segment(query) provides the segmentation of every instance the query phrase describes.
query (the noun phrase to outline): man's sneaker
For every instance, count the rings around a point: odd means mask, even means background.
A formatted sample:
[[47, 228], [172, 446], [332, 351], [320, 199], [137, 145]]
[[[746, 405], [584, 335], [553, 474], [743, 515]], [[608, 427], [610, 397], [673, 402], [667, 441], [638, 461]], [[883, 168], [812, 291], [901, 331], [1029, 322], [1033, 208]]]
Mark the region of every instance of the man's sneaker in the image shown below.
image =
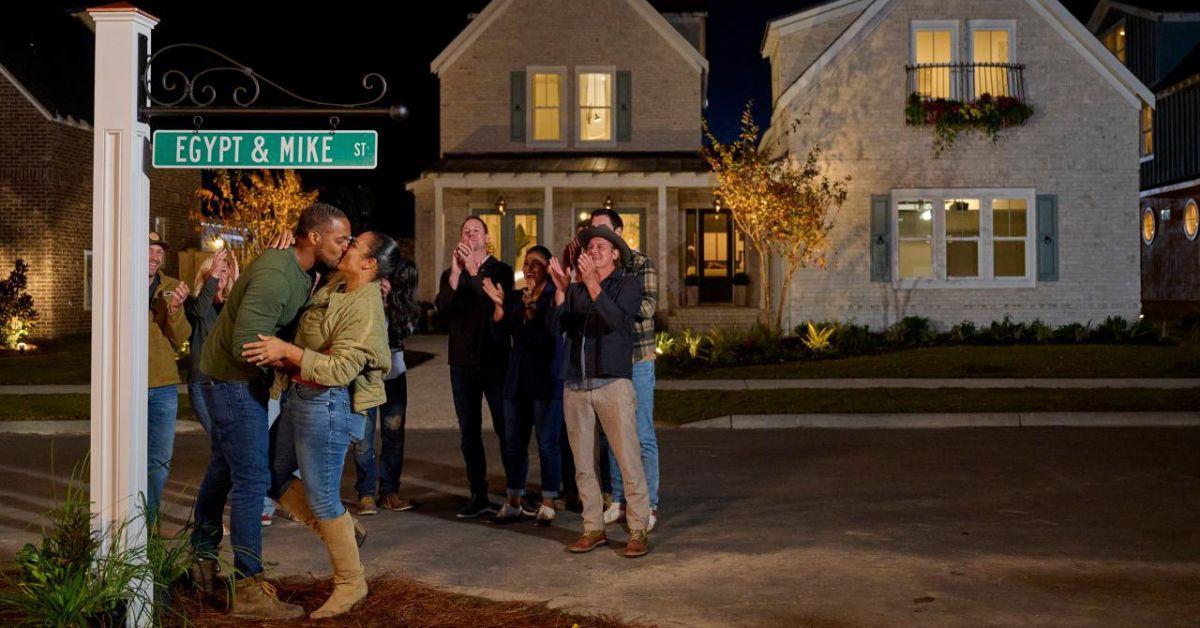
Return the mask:
[[359, 498], [358, 503], [358, 515], [365, 516], [375, 515], [378, 511], [374, 498], [369, 495], [364, 495]]
[[646, 530], [631, 530], [628, 542], [623, 555], [628, 558], [633, 558], [642, 556], [647, 553], [648, 533]]
[[535, 524], [541, 526], [550, 526], [554, 519], [555, 519], [556, 513], [555, 509], [543, 504], [537, 509], [535, 516]]
[[604, 492], [602, 495], [602, 500], [604, 508], [608, 509], [613, 503], [612, 493], [608, 492]]
[[608, 525], [621, 522], [625, 520], [626, 516], [624, 504], [620, 503], [613, 503], [603, 512], [603, 521], [605, 525]]
[[585, 553], [607, 543], [607, 538], [604, 530], [588, 531], [586, 529], [579, 539], [567, 548], [571, 553]]
[[523, 516], [530, 517], [536, 517], [538, 511], [542, 503], [528, 498], [524, 498], [521, 502], [520, 509]]
[[417, 505], [409, 500], [400, 498], [398, 494], [394, 493], [389, 493], [381, 498], [379, 505], [383, 508], [393, 511], [405, 511], [414, 509]]
[[519, 506], [514, 506], [507, 502], [502, 505], [500, 510], [493, 516], [487, 519], [488, 523], [501, 524], [511, 523], [519, 520], [522, 515], [522, 510]]
[[647, 532], [651, 531], [654, 529], [658, 517], [658, 513], [657, 509], [653, 509], [649, 517]]
[[262, 513], [260, 518], [261, 524], [263, 527], [271, 526], [273, 522], [272, 519], [272, 515], [266, 513]]
[[469, 503], [457, 513], [457, 517], [462, 519], [479, 517], [496, 512], [495, 508], [489, 501], [485, 495], [477, 495], [472, 497]]

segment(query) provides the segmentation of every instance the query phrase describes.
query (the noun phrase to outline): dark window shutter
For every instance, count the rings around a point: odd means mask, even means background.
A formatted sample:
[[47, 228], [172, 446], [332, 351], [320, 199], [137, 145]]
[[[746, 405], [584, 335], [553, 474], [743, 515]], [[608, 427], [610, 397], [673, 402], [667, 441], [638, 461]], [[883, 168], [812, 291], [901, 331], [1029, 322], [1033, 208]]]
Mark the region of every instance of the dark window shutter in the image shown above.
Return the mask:
[[524, 142], [526, 137], [526, 73], [522, 71], [512, 71], [510, 77], [510, 107], [511, 111], [510, 130], [510, 141]]
[[616, 76], [616, 138], [618, 142], [631, 142], [631, 103], [631, 71], [617, 71]]
[[891, 282], [891, 251], [890, 214], [890, 195], [871, 195], [870, 269], [870, 281], [875, 282]]
[[1038, 195], [1036, 199], [1037, 215], [1037, 280], [1042, 281], [1057, 281], [1059, 273], [1058, 252], [1057, 240], [1058, 236], [1057, 203], [1057, 195]]

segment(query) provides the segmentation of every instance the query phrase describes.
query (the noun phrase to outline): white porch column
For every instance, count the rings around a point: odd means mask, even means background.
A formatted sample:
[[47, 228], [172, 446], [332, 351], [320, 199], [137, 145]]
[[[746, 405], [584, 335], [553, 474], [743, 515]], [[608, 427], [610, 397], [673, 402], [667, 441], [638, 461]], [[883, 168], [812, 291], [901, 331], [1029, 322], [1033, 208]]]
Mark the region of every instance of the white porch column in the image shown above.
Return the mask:
[[[660, 308], [661, 304], [670, 302], [667, 295], [667, 278], [668, 274], [667, 265], [667, 234], [668, 228], [667, 191], [665, 185], [659, 185], [658, 190], [657, 235], [657, 255], [655, 259], [658, 272], [658, 288]], [[669, 304], [666, 309], [670, 309]]]
[[[440, 277], [445, 250], [445, 226], [444, 197], [444, 189], [440, 181], [435, 178], [434, 183], [434, 260], [433, 277]], [[434, 290], [435, 295], [440, 286], [435, 286]]]
[[554, 188], [547, 185], [544, 189], [544, 207], [541, 230], [542, 235], [539, 243], [553, 251], [554, 223], [554, 218], [553, 214], [554, 206]]

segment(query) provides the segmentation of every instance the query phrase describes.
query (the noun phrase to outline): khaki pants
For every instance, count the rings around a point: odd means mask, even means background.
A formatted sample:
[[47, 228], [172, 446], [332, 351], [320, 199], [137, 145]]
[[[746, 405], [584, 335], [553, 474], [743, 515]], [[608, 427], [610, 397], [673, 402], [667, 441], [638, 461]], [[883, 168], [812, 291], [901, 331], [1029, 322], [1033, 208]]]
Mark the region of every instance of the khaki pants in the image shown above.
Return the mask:
[[641, 449], [637, 434], [635, 392], [630, 379], [620, 379], [600, 388], [588, 391], [575, 391], [565, 387], [563, 395], [565, 423], [576, 466], [576, 480], [583, 507], [584, 531], [596, 531], [604, 529], [602, 496], [596, 470], [597, 437], [596, 424], [598, 419], [620, 468], [627, 505], [627, 519], [630, 530], [647, 529], [650, 511], [647, 487], [641, 457]]

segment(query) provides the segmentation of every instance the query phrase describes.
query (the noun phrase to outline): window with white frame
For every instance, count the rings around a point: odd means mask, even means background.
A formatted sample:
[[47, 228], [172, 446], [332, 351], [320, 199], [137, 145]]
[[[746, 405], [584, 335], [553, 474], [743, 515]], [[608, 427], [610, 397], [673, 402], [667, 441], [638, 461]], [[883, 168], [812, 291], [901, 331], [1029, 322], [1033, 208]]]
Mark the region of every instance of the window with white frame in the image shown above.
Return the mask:
[[530, 120], [529, 127], [532, 131], [529, 135], [530, 143], [544, 143], [562, 146], [565, 142], [565, 118], [566, 72], [565, 68], [544, 67], [534, 67], [527, 70], [530, 106], [528, 108]]
[[578, 115], [577, 138], [579, 142], [612, 142], [614, 138], [615, 84], [615, 69], [608, 67], [601, 68], [584, 66], [576, 69]]
[[1153, 157], [1154, 149], [1154, 111], [1148, 104], [1143, 104], [1141, 108], [1140, 125], [1141, 136], [1140, 143], [1140, 154], [1142, 158], [1148, 159]]
[[969, 22], [972, 69], [973, 97], [978, 98], [986, 93], [995, 96], [1012, 96], [1008, 63], [1012, 63], [1012, 52], [1015, 42], [1015, 20], [972, 20]]
[[913, 21], [912, 25], [910, 55], [912, 65], [917, 66], [916, 75], [916, 92], [928, 98], [958, 98], [951, 76], [951, 64], [958, 62], [958, 21]]
[[1032, 283], [1034, 264], [1034, 189], [1014, 189], [939, 190], [931, 189], [892, 191], [893, 217], [898, 241], [893, 261], [895, 282], [901, 285], [938, 287], [1000, 287]]
[[93, 291], [93, 254], [91, 250], [83, 250], [83, 311], [92, 311]]

